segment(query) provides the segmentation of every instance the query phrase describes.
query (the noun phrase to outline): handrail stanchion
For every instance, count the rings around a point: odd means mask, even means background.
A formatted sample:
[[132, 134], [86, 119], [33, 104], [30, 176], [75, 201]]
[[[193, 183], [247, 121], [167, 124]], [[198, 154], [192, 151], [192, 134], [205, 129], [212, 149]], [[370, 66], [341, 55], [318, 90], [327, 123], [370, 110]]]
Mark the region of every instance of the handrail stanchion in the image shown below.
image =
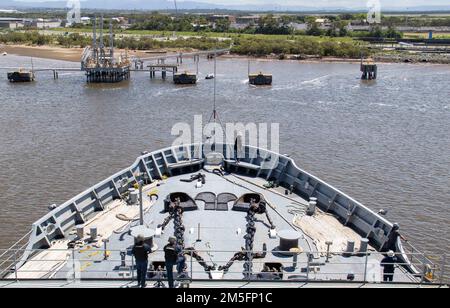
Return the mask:
[[[134, 263], [135, 263], [134, 260], [134, 255], [132, 255], [131, 266], [130, 270], [131, 272], [131, 278], [133, 283], [135, 279], [134, 274], [134, 266], [135, 268]], [[145, 275], [147, 274], [146, 272]]]
[[366, 250], [365, 256], [365, 260], [364, 275], [364, 283], [365, 283], [369, 282], [367, 280], [367, 275], [368, 259], [368, 255], [369, 255], [367, 251]]
[[75, 282], [76, 277], [76, 273], [75, 258], [75, 248], [73, 248], [72, 251], [72, 262], [73, 278], [73, 282]]
[[307, 274], [306, 281], [309, 282], [310, 269], [310, 265], [311, 253], [309, 252], [307, 252], [307, 267], [306, 272]]
[[441, 265], [440, 282], [440, 283], [441, 288], [444, 284], [445, 269], [446, 265], [445, 263], [446, 259], [446, 255], [444, 253], [441, 259], [442, 261], [441, 260]]
[[421, 286], [424, 283], [426, 274], [427, 272], [427, 267], [425, 263], [423, 263], [422, 266], [422, 270], [420, 284]]
[[190, 273], [191, 271], [190, 276], [190, 280], [193, 281], [193, 252], [191, 249], [190, 254]]
[[18, 282], [17, 264], [17, 251], [14, 251], [14, 267], [15, 281]]

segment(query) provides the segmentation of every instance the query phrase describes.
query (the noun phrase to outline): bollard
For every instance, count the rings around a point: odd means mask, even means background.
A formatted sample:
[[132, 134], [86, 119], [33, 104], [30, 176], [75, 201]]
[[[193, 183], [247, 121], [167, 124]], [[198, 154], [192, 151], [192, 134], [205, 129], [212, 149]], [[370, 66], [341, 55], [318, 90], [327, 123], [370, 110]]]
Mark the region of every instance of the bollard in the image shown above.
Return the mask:
[[76, 228], [77, 236], [81, 241], [84, 237], [84, 225], [77, 225]]
[[129, 203], [130, 205], [134, 205], [137, 204], [138, 200], [138, 196], [139, 192], [134, 188], [131, 188], [128, 190], [129, 194]]
[[310, 201], [308, 205], [307, 214], [308, 216], [312, 216], [314, 215], [316, 211], [317, 201], [312, 201], [314, 200]]
[[345, 257], [350, 257], [352, 256], [354, 252], [355, 242], [350, 240], [347, 243], [347, 247], [345, 253], [342, 255]]
[[92, 242], [97, 240], [98, 234], [98, 232], [97, 227], [91, 227], [90, 230], [90, 239]]
[[369, 239], [365, 238], [362, 238], [360, 244], [359, 252], [361, 255], [366, 254], [368, 249]]

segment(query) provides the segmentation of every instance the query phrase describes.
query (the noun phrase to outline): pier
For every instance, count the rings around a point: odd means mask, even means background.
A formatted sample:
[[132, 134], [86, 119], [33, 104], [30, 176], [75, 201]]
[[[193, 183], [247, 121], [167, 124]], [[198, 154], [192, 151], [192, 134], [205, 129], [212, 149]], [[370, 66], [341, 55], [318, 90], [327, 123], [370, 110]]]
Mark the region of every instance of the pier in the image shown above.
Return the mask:
[[160, 63], [156, 64], [152, 64], [147, 66], [149, 68], [150, 74], [150, 78], [152, 79], [156, 77], [156, 72], [161, 72], [161, 76], [163, 80], [167, 78], [167, 72], [172, 73], [170, 74], [175, 75], [178, 71], [178, 65], [173, 64], [169, 64]]
[[360, 69], [362, 73], [362, 75], [361, 79], [364, 80], [376, 80], [377, 78], [377, 66], [373, 60], [371, 59], [369, 59], [365, 60], [361, 59], [361, 67]]
[[[179, 67], [183, 62], [183, 55], [182, 53], [175, 55], [176, 63], [170, 64], [166, 63], [166, 59], [173, 57], [167, 56], [155, 58], [151, 59], [156, 60], [156, 64], [146, 65], [149, 69], [150, 75], [150, 79], [156, 78], [156, 73], [161, 71], [161, 76], [163, 80], [167, 80], [167, 73], [171, 73], [175, 84], [180, 84], [184, 85], [195, 84], [197, 83], [197, 77], [199, 74], [199, 69], [200, 55], [205, 53], [203, 52], [199, 52], [197, 53], [191, 53], [190, 56], [192, 56], [193, 60], [196, 65], [196, 73], [191, 73], [186, 71], [182, 73], [179, 73]], [[143, 62], [143, 59], [133, 60]]]
[[[114, 49], [112, 28], [110, 24], [110, 47], [106, 49], [103, 38], [103, 29], [100, 30], [100, 38], [98, 43], [96, 27], [97, 22], [95, 20], [93, 28], [93, 39], [92, 46], [86, 47], [82, 54], [81, 63], [81, 67], [44, 67], [34, 68], [32, 64], [30, 70], [34, 75], [37, 73], [52, 73], [54, 80], [59, 79], [59, 73], [64, 72], [85, 72], [87, 83], [114, 83], [123, 81], [131, 78], [131, 72], [145, 72], [145, 68], [149, 69], [151, 79], [156, 78], [157, 72], [161, 72], [161, 77], [167, 80], [167, 73], [171, 74], [175, 77], [179, 70], [180, 65], [188, 58], [193, 59], [197, 66], [197, 73], [187, 75], [195, 75], [195, 84], [199, 73], [198, 65], [202, 56], [206, 59], [213, 59], [214, 57], [228, 53], [231, 49], [219, 49], [186, 53], [179, 53], [167, 54], [142, 58], [134, 57], [130, 60], [127, 54], [122, 54], [116, 59]], [[6, 70], [17, 71], [17, 67], [0, 67], [0, 70]], [[166, 61], [171, 59], [175, 60], [173, 64], [167, 64]], [[150, 64], [144, 65], [149, 62]]]
[[118, 67], [119, 68], [91, 68], [86, 70], [86, 77], [88, 83], [115, 83], [130, 79], [130, 70], [126, 68], [122, 68]]
[[115, 83], [130, 79], [130, 71], [131, 63], [128, 59], [128, 54], [122, 54], [116, 59], [114, 51], [114, 39], [112, 23], [110, 21], [109, 30], [109, 49], [105, 46], [103, 34], [103, 27], [104, 22], [103, 20], [103, 15], [100, 19], [100, 33], [99, 42], [97, 42], [97, 30], [96, 32], [97, 21], [94, 17], [93, 26], [93, 39], [92, 46], [85, 49], [82, 56], [81, 65], [81, 70], [86, 71], [86, 81], [89, 83]]

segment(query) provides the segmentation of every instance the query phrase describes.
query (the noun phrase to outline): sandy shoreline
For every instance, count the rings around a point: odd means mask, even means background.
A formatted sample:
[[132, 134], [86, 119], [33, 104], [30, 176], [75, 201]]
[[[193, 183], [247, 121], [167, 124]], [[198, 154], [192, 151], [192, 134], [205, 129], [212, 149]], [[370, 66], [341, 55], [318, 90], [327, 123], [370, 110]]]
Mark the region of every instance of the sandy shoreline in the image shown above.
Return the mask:
[[2, 45], [0, 48], [0, 53], [6, 52], [9, 54], [28, 57], [40, 58], [58, 60], [74, 62], [79, 62], [80, 60], [83, 49], [79, 48], [66, 48], [58, 47], [42, 46], [36, 47], [32, 46], [12, 45]]
[[[9, 45], [0, 45], [0, 55], [4, 52], [15, 55], [29, 57], [75, 62], [79, 62], [84, 48], [67, 48], [55, 46], [39, 46]], [[281, 60], [276, 56], [256, 57], [252, 57], [233, 54], [228, 54], [220, 57], [230, 59], [236, 59], [264, 61], [291, 61], [305, 63], [344, 63], [355, 64], [360, 63], [360, 59], [355, 59], [331, 57], [308, 57], [305, 59], [298, 60], [289, 58]], [[388, 57], [382, 56], [380, 57], [375, 57], [375, 62], [386, 63], [405, 63], [430, 64], [450, 64], [442, 61], [430, 61], [425, 62], [418, 60], [407, 61], [402, 57]], [[145, 51], [137, 51], [127, 50], [129, 56], [144, 57], [158, 54], [158, 52], [153, 50]], [[125, 52], [125, 50], [118, 50], [118, 52]]]
[[[9, 54], [20, 56], [57, 60], [73, 62], [80, 62], [81, 56], [83, 52], [84, 48], [68, 48], [53, 46], [37, 46], [15, 45], [0, 45], [0, 54], [6, 52]], [[140, 57], [149, 56], [149, 54], [144, 51], [128, 51], [129, 56], [136, 56]], [[124, 52], [124, 50], [117, 49], [117, 52]]]

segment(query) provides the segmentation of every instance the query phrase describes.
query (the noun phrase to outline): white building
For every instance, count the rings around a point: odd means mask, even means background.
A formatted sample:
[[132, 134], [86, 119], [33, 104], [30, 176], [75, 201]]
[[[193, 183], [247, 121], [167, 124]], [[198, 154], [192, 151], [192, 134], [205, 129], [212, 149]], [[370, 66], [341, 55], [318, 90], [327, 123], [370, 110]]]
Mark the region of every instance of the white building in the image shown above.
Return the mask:
[[89, 17], [81, 17], [81, 23], [85, 25], [86, 25], [90, 24], [91, 20], [91, 18]]
[[40, 29], [48, 29], [57, 28], [61, 27], [62, 23], [62, 21], [61, 20], [51, 19], [46, 19], [38, 18], [40, 19], [36, 19], [33, 23], [32, 26], [37, 28]]
[[8, 29], [12, 30], [20, 28], [22, 28], [25, 26], [25, 22], [24, 19], [16, 18], [0, 18], [0, 29]]
[[293, 22], [288, 25], [295, 30], [300, 31], [306, 31], [308, 28], [308, 24], [306, 23], [295, 23]]

